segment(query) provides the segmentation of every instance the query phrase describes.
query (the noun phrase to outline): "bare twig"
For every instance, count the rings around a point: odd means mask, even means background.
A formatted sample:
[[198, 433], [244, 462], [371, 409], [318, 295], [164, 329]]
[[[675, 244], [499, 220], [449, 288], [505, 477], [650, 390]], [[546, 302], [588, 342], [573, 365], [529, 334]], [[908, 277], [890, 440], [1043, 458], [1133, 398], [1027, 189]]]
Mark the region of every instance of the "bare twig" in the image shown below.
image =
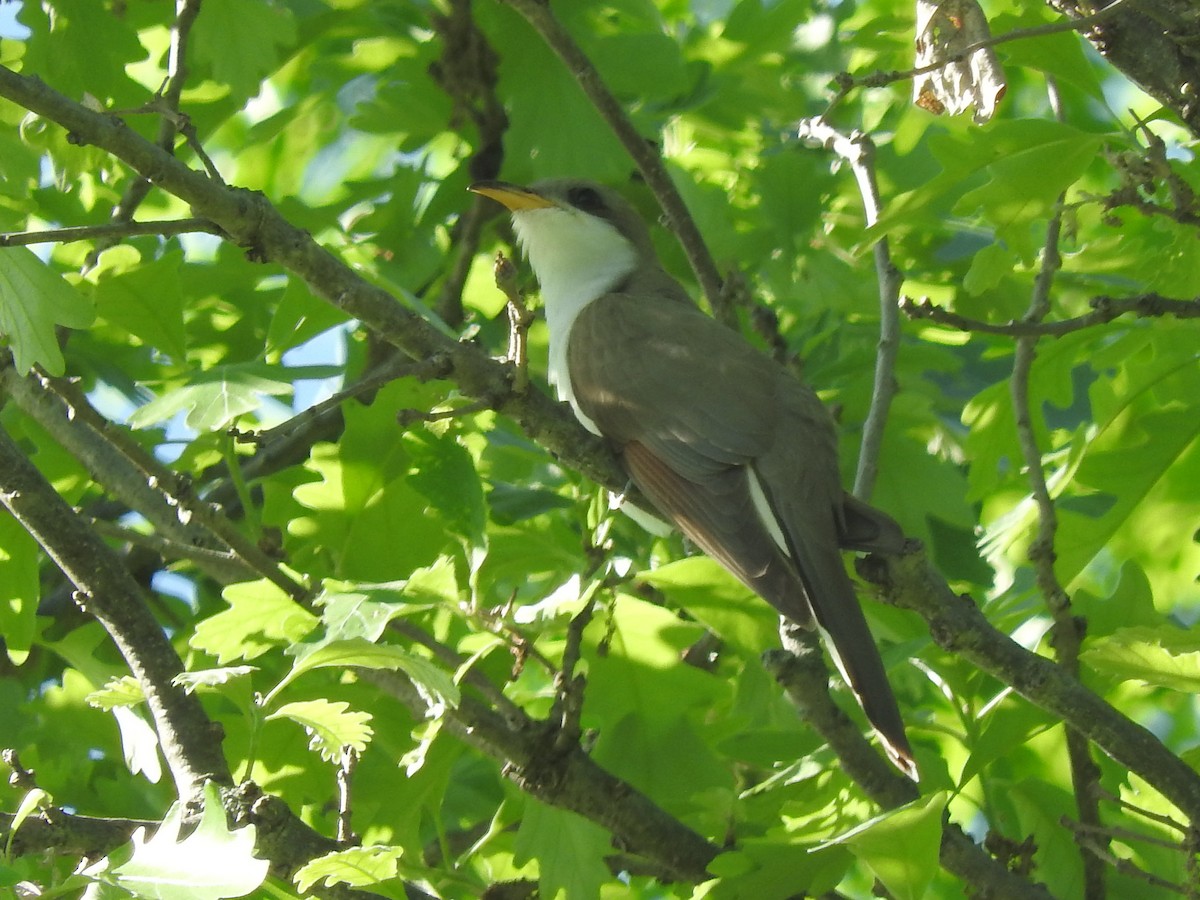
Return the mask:
[[548, 721], [557, 724], [555, 743], [558, 748], [565, 751], [569, 745], [578, 744], [581, 735], [580, 722], [586, 678], [581, 674], [576, 674], [575, 670], [581, 656], [583, 632], [592, 619], [596, 599], [594, 591], [581, 609], [573, 618], [567, 630], [562, 665], [555, 681], [556, 693]]
[[347, 745], [342, 748], [341, 760], [337, 772], [338, 808], [336, 838], [339, 843], [348, 845], [356, 842], [357, 839], [352, 829], [352, 796], [353, 776], [359, 760], [359, 753], [352, 747]]
[[1046, 336], [1059, 337], [1070, 333], [1110, 322], [1123, 315], [1132, 313], [1139, 317], [1153, 317], [1200, 318], [1200, 298], [1185, 300], [1166, 298], [1153, 292], [1126, 298], [1117, 298], [1101, 295], [1091, 299], [1092, 312], [1076, 317], [1055, 321], [1011, 321], [1007, 323], [992, 323], [963, 316], [936, 305], [926, 299], [918, 302], [906, 297], [900, 304], [900, 310], [913, 319], [924, 319], [962, 331], [1018, 337], [1023, 336]]
[[0, 761], [9, 768], [10, 772], [8, 783], [20, 791], [27, 792], [37, 788], [37, 784], [34, 771], [25, 767], [22, 763], [16, 750], [9, 747], [0, 752]]
[[1190, 827], [1169, 816], [1154, 812], [1135, 805], [1101, 787], [1097, 791], [1098, 798], [1110, 802], [1127, 811], [1159, 824], [1177, 831], [1182, 835], [1186, 835]]
[[[1036, 581], [1053, 619], [1051, 642], [1055, 649], [1058, 661], [1071, 676], [1078, 677], [1080, 652], [1084, 623], [1073, 615], [1070, 599], [1053, 570], [1056, 558], [1057, 512], [1046, 481], [1041, 452], [1034, 429], [1029, 393], [1029, 383], [1039, 337], [1022, 335], [1016, 339], [1010, 388], [1018, 440], [1037, 513], [1037, 533], [1028, 550], [1028, 557], [1034, 568]], [[1098, 799], [1095, 792], [1101, 773], [1092, 757], [1086, 736], [1068, 727], [1066, 737], [1076, 804], [1081, 821], [1088, 826], [1100, 827]], [[1059, 248], [1065, 195], [1061, 195], [1048, 225], [1041, 262], [1023, 322], [1040, 323], [1050, 311], [1052, 285], [1062, 262]], [[1091, 853], [1082, 853], [1086, 898], [1104, 897], [1105, 871], [1099, 857]], [[1058, 113], [1058, 91], [1050, 81], [1050, 103]]]
[[186, 560], [206, 565], [210, 571], [219, 566], [226, 569], [226, 582], [250, 580], [257, 575], [256, 571], [230, 551], [203, 547], [163, 537], [155, 533], [146, 533], [123, 527], [101, 519], [89, 518], [89, 523], [96, 532], [106, 537], [149, 548], [166, 560]]
[[486, 397], [475, 401], [447, 409], [429, 411], [412, 408], [405, 408], [398, 410], [396, 416], [398, 424], [403, 428], [415, 422], [432, 422], [469, 416], [495, 407], [494, 401]]
[[[1074, 822], [1064, 816], [1059, 822], [1071, 831], [1082, 852], [1091, 857], [1099, 864], [1111, 866], [1118, 872], [1157, 887], [1183, 895], [1188, 892], [1185, 886], [1171, 882], [1143, 869], [1128, 859], [1116, 856], [1109, 847], [1111, 837], [1117, 837], [1127, 842], [1131, 840], [1148, 842], [1180, 851], [1179, 846], [1169, 844], [1134, 833], [1124, 832], [1120, 829], [1102, 829]], [[1093, 893], [1085, 896], [1101, 896]]]
[[668, 225], [679, 240], [707, 300], [716, 317], [727, 324], [733, 324], [733, 312], [725, 301], [719, 272], [696, 225], [670, 177], [656, 148], [639, 133], [619, 102], [604, 83], [599, 73], [575, 41], [554, 15], [550, 5], [542, 0], [504, 0], [527, 21], [559, 57], [629, 154], [666, 215]]
[[498, 252], [495, 258], [493, 270], [496, 285], [506, 298], [510, 325], [508, 349], [506, 359], [515, 366], [512, 384], [514, 392], [523, 393], [528, 387], [527, 335], [529, 327], [536, 319], [535, 314], [529, 310], [517, 282], [518, 269], [502, 252]]
[[[880, 329], [871, 405], [864, 427], [853, 492], [860, 499], [869, 501], [878, 473], [878, 462], [891, 403], [896, 391], [895, 370], [900, 336], [898, 304], [903, 275], [892, 261], [886, 237], [880, 237], [874, 245], [873, 252], [879, 291]], [[821, 118], [801, 120], [796, 135], [802, 140], [814, 141], [834, 152], [850, 165], [862, 196], [866, 226], [870, 229], [879, 219], [882, 207], [874, 166], [874, 144], [866, 133], [856, 132], [848, 135], [838, 131]]]
[[[188, 73], [186, 59], [188, 41], [192, 27], [201, 7], [201, 0], [176, 0], [176, 17], [171, 33], [171, 40], [168, 58], [168, 74], [158, 94], [167, 109], [178, 110]], [[145, 172], [140, 172], [141, 177], [134, 179], [128, 186], [112, 213], [113, 222], [127, 222], [131, 220], [152, 186]], [[167, 116], [160, 120], [159, 131], [155, 142], [165, 153], [172, 153], [176, 136], [175, 123]], [[102, 252], [114, 243], [110, 237], [100, 241], [88, 256], [84, 266], [85, 271], [95, 266]]]
[[304, 410], [273, 428], [259, 432], [236, 432], [237, 441], [263, 446], [268, 446], [291, 437], [297, 432], [310, 427], [313, 422], [327, 416], [346, 402], [374, 392], [393, 381], [412, 376], [421, 381], [435, 380], [448, 371], [448, 362], [442, 355], [414, 362], [397, 354], [383, 362], [346, 388]]
[[78, 241], [100, 239], [107, 241], [110, 245], [122, 238], [149, 235], [171, 237], [187, 233], [203, 233], [223, 235], [221, 229], [212, 222], [196, 218], [177, 220], [137, 222], [110, 222], [105, 224], [0, 234], [0, 247], [49, 243], [66, 243]]

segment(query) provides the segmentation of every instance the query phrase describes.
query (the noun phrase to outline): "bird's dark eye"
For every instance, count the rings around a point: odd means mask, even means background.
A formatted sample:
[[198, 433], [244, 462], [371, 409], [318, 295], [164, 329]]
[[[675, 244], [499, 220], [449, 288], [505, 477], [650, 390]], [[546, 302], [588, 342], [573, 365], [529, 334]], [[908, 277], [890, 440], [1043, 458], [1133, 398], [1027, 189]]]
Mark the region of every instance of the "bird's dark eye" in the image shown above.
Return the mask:
[[570, 188], [567, 194], [567, 199], [570, 204], [581, 211], [592, 213], [599, 211], [604, 207], [603, 199], [598, 191], [589, 186], [583, 185]]

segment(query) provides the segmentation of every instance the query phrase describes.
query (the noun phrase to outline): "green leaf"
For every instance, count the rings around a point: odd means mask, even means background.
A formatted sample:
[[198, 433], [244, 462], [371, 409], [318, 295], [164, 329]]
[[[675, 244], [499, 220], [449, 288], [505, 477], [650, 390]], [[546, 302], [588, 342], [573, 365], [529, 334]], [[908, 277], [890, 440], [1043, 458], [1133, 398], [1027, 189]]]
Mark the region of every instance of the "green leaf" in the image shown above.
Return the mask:
[[13, 841], [23, 822], [36, 812], [53, 807], [53, 797], [43, 789], [35, 787], [26, 791], [22, 796], [20, 802], [12, 814], [8, 830], [8, 836], [4, 851], [4, 857], [8, 859], [11, 855]]
[[179, 837], [184, 812], [182, 803], [173, 804], [154, 836], [147, 840], [144, 827], [133, 834], [133, 857], [113, 871], [117, 884], [138, 896], [155, 900], [215, 900], [244, 896], [259, 887], [267, 876], [269, 862], [253, 856], [256, 829], [252, 824], [232, 831], [227, 827], [225, 814], [216, 785], [208, 781], [204, 788], [204, 805], [200, 820], [194, 831], [181, 841]]
[[1189, 694], [1200, 693], [1200, 636], [1170, 625], [1155, 626], [1143, 626], [1120, 629], [1105, 638], [1090, 642], [1080, 657], [1097, 672], [1120, 681], [1133, 681], [1168, 688]]
[[36, 631], [37, 609], [41, 596], [38, 568], [39, 550], [37, 542], [15, 518], [5, 511], [0, 514], [0, 634], [4, 634], [4, 643], [9, 658], [17, 665], [24, 663]]
[[210, 654], [223, 664], [239, 659], [253, 659], [273, 648], [280, 648], [302, 640], [320, 621], [293, 600], [277, 586], [265, 580], [231, 585], [221, 593], [230, 608], [209, 617], [198, 624], [188, 646]]
[[401, 670], [411, 679], [433, 709], [443, 706], [457, 707], [460, 697], [459, 689], [448, 674], [426, 659], [412, 654], [400, 647], [386, 644], [375, 644], [359, 637], [346, 640], [338, 640], [318, 645], [313, 649], [299, 648], [304, 654], [296, 660], [292, 669], [267, 697], [266, 704], [287, 685], [306, 672], [322, 667], [358, 667], [372, 669]]
[[713, 900], [740, 900], [745, 897], [760, 900], [785, 900], [798, 896], [822, 896], [834, 890], [853, 861], [844, 847], [834, 846], [815, 851], [813, 845], [768, 838], [750, 838], [738, 842], [737, 848], [720, 854], [709, 865], [709, 871], [719, 877], [704, 896]]
[[314, 512], [311, 516], [293, 515], [287, 525], [292, 535], [303, 540], [309, 553], [317, 556], [323, 571], [351, 581], [387, 582], [433, 563], [447, 552], [448, 529], [439, 512], [410, 481], [414, 463], [409, 451], [416, 444], [417, 455], [428, 454], [428, 448], [417, 440], [404, 438], [397, 427], [395, 409], [408, 407], [429, 408], [442, 388], [406, 382], [388, 384], [370, 408], [348, 403], [344, 408], [346, 427], [338, 444], [317, 444], [304, 467], [319, 478], [296, 487], [293, 496], [299, 505]]
[[127, 675], [110, 680], [102, 689], [92, 692], [86, 699], [87, 703], [94, 708], [109, 710], [118, 707], [129, 707], [144, 702], [145, 698], [140, 682], [132, 676]]
[[244, 677], [257, 670], [256, 666], [241, 665], [200, 670], [181, 673], [175, 676], [172, 680], [174, 684], [184, 687], [186, 691], [190, 693], [199, 687], [215, 687], [226, 684], [238, 678]]
[[111, 709], [119, 728], [124, 758], [129, 771], [134, 775], [142, 774], [152, 783], [156, 783], [161, 779], [162, 771], [157, 734], [147, 721], [127, 706], [117, 705]]
[[1027, 259], [1032, 255], [1027, 226], [1036, 219], [1045, 218], [1053, 209], [1059, 195], [1078, 179], [1093, 161], [1102, 143], [1101, 139], [1062, 125], [1058, 136], [1030, 133], [1033, 142], [990, 162], [985, 169], [990, 179], [986, 184], [963, 195], [955, 206], [955, 211], [964, 214], [981, 209], [985, 217], [996, 226], [998, 234]]
[[600, 886], [610, 878], [602, 859], [611, 849], [611, 838], [606, 830], [574, 813], [547, 805], [527, 796], [514, 847], [514, 863], [519, 866], [534, 858], [538, 861], [540, 897], [552, 900], [562, 895], [569, 900], [587, 900], [600, 897]]
[[942, 819], [947, 800], [946, 792], [939, 792], [885, 813], [828, 843], [846, 845], [871, 871], [898, 900], [921, 900], [938, 871], [938, 861], [942, 835]]
[[6, 337], [13, 351], [16, 370], [24, 376], [34, 364], [41, 365], [50, 375], [62, 375], [65, 370], [65, 362], [59, 347], [55, 330], [57, 326], [84, 328], [90, 325], [95, 317], [92, 307], [81, 294], [25, 247], [0, 248], [0, 336]]
[[660, 590], [675, 604], [684, 609], [716, 634], [736, 648], [746, 659], [756, 659], [763, 650], [778, 643], [778, 615], [763, 601], [742, 585], [709, 557], [697, 556], [666, 564], [638, 574], [638, 579]]
[[300, 893], [306, 893], [318, 882], [327, 888], [342, 883], [354, 887], [365, 887], [396, 877], [399, 871], [398, 861], [403, 853], [402, 848], [376, 845], [336, 851], [312, 860], [300, 868], [292, 878]]
[[143, 58], [146, 53], [133, 28], [124, 16], [113, 15], [112, 10], [88, 0], [58, 0], [44, 11], [37, 4], [23, 5], [21, 17], [33, 32], [28, 43], [28, 50], [22, 62], [27, 71], [36, 71], [58, 90], [72, 97], [81, 97], [86, 93], [99, 98], [118, 98], [127, 105], [138, 95], [137, 86], [127, 74], [125, 67]]
[[348, 746], [359, 752], [365, 750], [374, 732], [368, 724], [372, 717], [367, 713], [349, 710], [349, 704], [343, 701], [331, 701], [323, 699], [316, 699], [285, 704], [268, 716], [267, 720], [287, 718], [299, 724], [310, 734], [310, 748], [318, 752], [326, 762], [336, 762], [341, 758], [343, 747]]
[[459, 594], [454, 561], [444, 556], [431, 566], [418, 569], [406, 580], [389, 584], [347, 584], [348, 590], [327, 589], [315, 600], [323, 609], [322, 615], [326, 636], [330, 641], [360, 637], [375, 643], [382, 636], [388, 622], [399, 616], [456, 602]]
[[438, 436], [427, 430], [417, 432], [407, 444], [414, 469], [409, 476], [409, 483], [425, 496], [453, 530], [477, 548], [485, 543], [484, 531], [487, 513], [481, 481], [470, 453], [452, 436]]
[[297, 35], [293, 13], [287, 7], [262, 0], [206, 0], [204, 14], [198, 17], [192, 32], [190, 50], [196, 61], [210, 67], [215, 80], [229, 85], [238, 97], [251, 97], [258, 93], [260, 79], [280, 63], [280, 49], [289, 47], [296, 41]]
[[134, 428], [144, 428], [167, 420], [181, 413], [187, 412], [185, 422], [188, 427], [201, 432], [219, 431], [239, 417], [259, 409], [262, 395], [284, 395], [291, 392], [293, 381], [308, 378], [330, 377], [342, 373], [338, 368], [316, 366], [288, 368], [260, 363], [240, 363], [218, 366], [192, 376], [186, 385], [172, 387], [160, 396], [139, 408], [129, 418], [129, 425]]
[[158, 259], [142, 262], [139, 255], [131, 247], [117, 247], [109, 250], [101, 258], [101, 265], [89, 274], [92, 297], [98, 315], [179, 363], [185, 360], [186, 350], [180, 270], [183, 258], [181, 252], [173, 252]]

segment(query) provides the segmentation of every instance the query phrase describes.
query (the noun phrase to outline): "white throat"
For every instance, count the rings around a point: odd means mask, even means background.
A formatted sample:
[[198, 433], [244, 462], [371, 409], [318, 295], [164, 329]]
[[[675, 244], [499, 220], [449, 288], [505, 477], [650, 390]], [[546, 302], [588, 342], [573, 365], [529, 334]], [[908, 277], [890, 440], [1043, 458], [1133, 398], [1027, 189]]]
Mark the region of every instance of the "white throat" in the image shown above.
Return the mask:
[[593, 422], [579, 410], [567, 368], [567, 349], [570, 331], [576, 317], [587, 304], [611, 290], [632, 272], [638, 262], [635, 247], [607, 221], [571, 208], [547, 207], [516, 211], [513, 215], [514, 228], [540, 284], [550, 339], [548, 377], [560, 399], [569, 402], [581, 423], [596, 435], [600, 433]]

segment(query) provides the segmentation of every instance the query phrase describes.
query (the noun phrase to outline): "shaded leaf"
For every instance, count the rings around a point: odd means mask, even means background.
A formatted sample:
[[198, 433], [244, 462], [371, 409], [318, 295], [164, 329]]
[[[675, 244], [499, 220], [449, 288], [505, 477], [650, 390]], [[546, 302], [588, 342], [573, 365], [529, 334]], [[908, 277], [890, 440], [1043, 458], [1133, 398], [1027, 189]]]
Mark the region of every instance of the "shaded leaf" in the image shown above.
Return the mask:
[[83, 296], [25, 247], [0, 247], [0, 336], [6, 338], [12, 349], [16, 368], [24, 376], [35, 363], [52, 375], [63, 375], [65, 362], [58, 344], [55, 327], [85, 328], [94, 320], [94, 311]]

